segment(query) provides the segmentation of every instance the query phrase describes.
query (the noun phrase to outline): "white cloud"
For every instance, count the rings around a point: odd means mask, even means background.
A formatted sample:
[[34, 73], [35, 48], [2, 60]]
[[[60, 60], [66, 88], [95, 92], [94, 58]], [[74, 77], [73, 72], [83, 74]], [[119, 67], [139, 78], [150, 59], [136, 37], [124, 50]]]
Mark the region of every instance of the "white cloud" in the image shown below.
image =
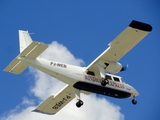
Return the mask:
[[74, 65], [79, 65], [79, 66], [84, 64], [83, 60], [75, 58], [74, 55], [72, 55], [68, 49], [64, 46], [63, 45], [58, 43], [57, 41], [53, 41], [49, 46], [49, 47], [42, 55], [44, 58], [52, 60], [56, 60], [57, 62], [57, 60], [61, 62], [68, 63]]
[[[34, 106], [34, 101], [26, 98], [24, 98], [21, 104], [16, 107], [6, 115], [5, 116], [0, 118], [0, 120], [42, 120], [46, 119], [49, 120], [54, 119], [81, 120], [86, 120], [90, 119], [95, 120], [105, 120], [103, 119], [112, 120], [123, 120], [124, 118], [123, 114], [121, 113], [120, 112], [120, 107], [111, 103], [105, 99], [103, 98], [98, 98], [94, 95], [83, 95], [80, 97], [84, 100], [84, 104], [81, 108], [77, 108], [75, 105], [76, 101], [75, 99], [73, 100], [65, 107], [59, 112], [55, 115], [51, 116], [37, 113], [30, 112], [37, 106]], [[56, 93], [61, 89], [63, 88], [65, 84], [41, 72], [32, 68], [30, 68], [30, 73], [34, 76], [35, 80], [35, 83], [30, 90], [33, 94], [36, 97], [41, 101], [45, 99], [51, 95]], [[83, 60], [75, 58], [69, 51], [66, 47], [54, 41], [50, 44], [48, 49], [41, 55], [47, 59], [59, 61], [76, 65], [80, 65], [84, 64]]]

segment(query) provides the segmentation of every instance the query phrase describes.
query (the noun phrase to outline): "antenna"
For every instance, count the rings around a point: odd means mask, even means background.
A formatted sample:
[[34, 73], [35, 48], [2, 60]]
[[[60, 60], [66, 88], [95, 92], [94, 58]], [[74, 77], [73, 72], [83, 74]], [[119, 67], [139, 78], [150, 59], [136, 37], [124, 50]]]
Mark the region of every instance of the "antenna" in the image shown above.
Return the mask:
[[35, 34], [33, 31], [32, 33], [28, 33], [31, 34]]

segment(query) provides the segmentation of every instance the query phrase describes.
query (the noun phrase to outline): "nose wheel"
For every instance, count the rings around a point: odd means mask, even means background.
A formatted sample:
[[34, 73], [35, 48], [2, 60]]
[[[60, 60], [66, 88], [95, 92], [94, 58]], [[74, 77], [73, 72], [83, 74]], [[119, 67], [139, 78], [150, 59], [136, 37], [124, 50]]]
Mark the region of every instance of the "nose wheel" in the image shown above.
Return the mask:
[[132, 104], [136, 105], [137, 104], [137, 100], [135, 98], [132, 100]]
[[79, 108], [84, 104], [82, 100], [78, 100], [78, 102], [76, 104], [77, 107]]

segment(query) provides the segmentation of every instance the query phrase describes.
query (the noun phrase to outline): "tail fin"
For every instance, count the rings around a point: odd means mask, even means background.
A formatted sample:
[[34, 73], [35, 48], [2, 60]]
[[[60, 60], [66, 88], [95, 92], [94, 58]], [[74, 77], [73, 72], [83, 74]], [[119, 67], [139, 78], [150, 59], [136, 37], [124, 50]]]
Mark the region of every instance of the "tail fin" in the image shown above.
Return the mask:
[[20, 48], [20, 52], [22, 52], [26, 47], [32, 43], [32, 40], [28, 32], [29, 31], [25, 31], [19, 30], [19, 40]]
[[32, 59], [36, 59], [42, 52], [48, 48], [48, 45], [44, 44], [40, 42], [38, 42], [32, 41], [32, 40], [28, 32], [29, 31], [24, 31], [20, 30], [19, 33], [20, 50], [20, 54], [4, 69], [4, 71], [9, 72], [16, 73], [14, 74], [19, 74], [25, 70], [28, 66], [26, 62], [25, 64], [25, 62], [21, 60], [21, 57], [31, 58]]

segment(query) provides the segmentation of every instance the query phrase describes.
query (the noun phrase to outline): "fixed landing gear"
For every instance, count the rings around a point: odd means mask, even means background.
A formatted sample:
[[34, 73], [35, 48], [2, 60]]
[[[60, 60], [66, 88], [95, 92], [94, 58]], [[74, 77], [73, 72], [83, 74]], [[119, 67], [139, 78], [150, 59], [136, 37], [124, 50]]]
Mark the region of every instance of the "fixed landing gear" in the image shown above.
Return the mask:
[[106, 86], [109, 82], [109, 81], [105, 79], [101, 81], [101, 85], [104, 86]]
[[77, 103], [76, 101], [76, 105], [79, 109], [84, 103], [83, 102], [80, 98], [80, 90], [79, 89], [75, 89], [75, 95], [78, 101]]
[[[96, 64], [99, 69], [100, 75], [101, 79], [102, 77], [101, 84], [103, 86], [104, 86], [109, 83], [108, 78], [107, 74], [106, 76], [105, 68], [99, 63]], [[110, 64], [106, 64], [106, 68], [108, 65]], [[102, 61], [101, 60], [101, 62], [102, 62]]]
[[106, 75], [104, 79], [101, 80], [101, 84], [102, 86], [106, 86], [109, 82], [109, 79], [111, 79], [110, 76]]
[[132, 104], [136, 105], [137, 104], [137, 100], [135, 98], [132, 100]]
[[79, 108], [84, 104], [82, 100], [78, 100], [78, 102], [76, 104], [77, 107]]

